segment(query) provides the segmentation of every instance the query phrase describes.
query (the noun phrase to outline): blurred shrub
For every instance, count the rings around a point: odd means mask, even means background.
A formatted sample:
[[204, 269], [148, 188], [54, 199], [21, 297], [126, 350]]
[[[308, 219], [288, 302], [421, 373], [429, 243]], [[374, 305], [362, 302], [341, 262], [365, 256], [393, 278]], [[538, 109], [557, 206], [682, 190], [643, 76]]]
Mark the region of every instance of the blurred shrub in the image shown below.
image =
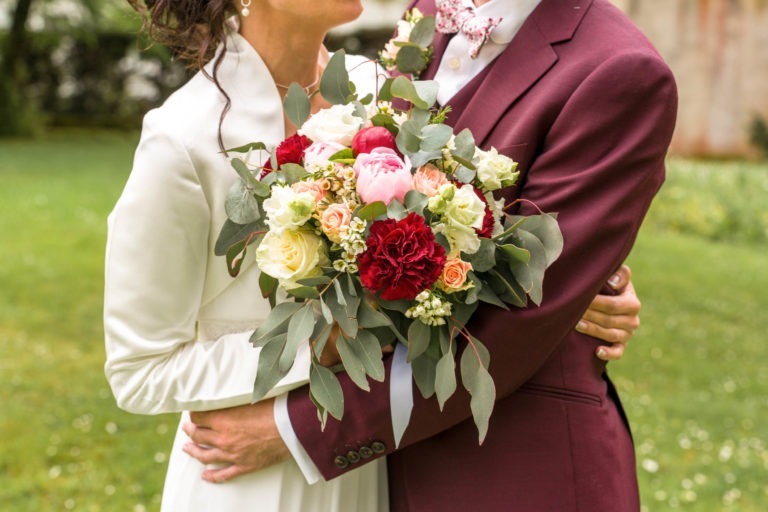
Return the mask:
[[768, 124], [762, 116], [756, 114], [753, 119], [750, 129], [750, 141], [764, 156], [768, 157]]
[[765, 201], [768, 196], [768, 166], [763, 162], [734, 161], [730, 162], [699, 161], [672, 158], [668, 160], [667, 179], [651, 208], [645, 225], [654, 229], [693, 234], [712, 240], [768, 244], [768, 208]]

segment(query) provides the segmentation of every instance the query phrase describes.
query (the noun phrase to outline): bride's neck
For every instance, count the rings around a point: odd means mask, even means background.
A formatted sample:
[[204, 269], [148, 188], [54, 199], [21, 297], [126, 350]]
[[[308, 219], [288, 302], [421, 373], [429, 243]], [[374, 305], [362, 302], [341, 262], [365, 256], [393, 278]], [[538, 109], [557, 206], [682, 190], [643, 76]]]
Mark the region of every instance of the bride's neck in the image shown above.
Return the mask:
[[302, 86], [308, 86], [314, 83], [318, 77], [318, 58], [326, 53], [322, 43], [326, 32], [315, 29], [304, 30], [304, 27], [292, 26], [290, 20], [268, 19], [263, 16], [257, 17], [253, 15], [241, 20], [240, 33], [256, 50], [264, 61], [275, 82], [282, 85], [288, 85], [295, 82]]

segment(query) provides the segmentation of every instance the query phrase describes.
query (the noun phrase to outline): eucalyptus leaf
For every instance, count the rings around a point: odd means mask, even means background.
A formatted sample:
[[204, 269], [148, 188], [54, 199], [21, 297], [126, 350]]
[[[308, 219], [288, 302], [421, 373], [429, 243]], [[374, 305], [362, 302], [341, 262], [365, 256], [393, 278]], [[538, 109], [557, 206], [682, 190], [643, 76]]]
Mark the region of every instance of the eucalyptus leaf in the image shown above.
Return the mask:
[[259, 276], [259, 285], [262, 297], [266, 298], [273, 295], [276, 291], [278, 286], [278, 280], [263, 272], [261, 272]]
[[[563, 244], [563, 239], [562, 234], [554, 214], [541, 214], [527, 217], [525, 229], [538, 238], [544, 247], [547, 267], [557, 259], [562, 252]], [[514, 221], [520, 217], [512, 216], [511, 220]]]
[[310, 115], [311, 107], [310, 100], [303, 87], [294, 82], [289, 85], [283, 104], [286, 117], [296, 126], [301, 127]]
[[466, 390], [471, 394], [473, 393], [473, 387], [475, 376], [481, 367], [488, 368], [490, 361], [490, 355], [486, 347], [475, 338], [473, 338], [471, 343], [466, 346], [460, 359], [460, 371], [462, 382]]
[[403, 44], [399, 50], [395, 59], [397, 70], [402, 73], [407, 73], [417, 75], [421, 73], [428, 65], [428, 61], [424, 56], [422, 48], [415, 44]]
[[468, 129], [464, 129], [455, 136], [454, 143], [455, 148], [453, 151], [454, 156], [460, 158], [465, 161], [472, 162], [476, 148], [474, 138], [472, 132]]
[[311, 277], [301, 279], [296, 281], [299, 284], [303, 286], [310, 286], [312, 287], [317, 286], [321, 286], [326, 285], [331, 283], [331, 277], [324, 275], [319, 276]]
[[287, 294], [294, 297], [302, 299], [317, 299], [321, 297], [318, 291], [315, 287], [305, 286], [301, 286], [299, 287], [293, 288], [286, 290]]
[[385, 370], [382, 355], [381, 346], [376, 336], [369, 331], [365, 330], [359, 331], [356, 339], [351, 341], [351, 347], [365, 368], [366, 374], [376, 381], [383, 382], [385, 378]]
[[522, 229], [518, 229], [516, 235], [521, 243], [530, 253], [530, 260], [526, 263], [515, 261], [508, 262], [509, 269], [516, 280], [529, 296], [536, 305], [540, 305], [542, 299], [544, 274], [547, 267], [547, 260], [544, 247], [540, 240], [534, 234]]
[[238, 180], [233, 183], [225, 199], [225, 210], [227, 217], [235, 223], [243, 225], [249, 224], [258, 221], [261, 217], [259, 202], [242, 180]]
[[238, 224], [227, 218], [220, 232], [214, 247], [214, 254], [218, 256], [224, 256], [229, 248], [238, 242], [247, 240], [254, 241], [255, 239], [254, 233], [264, 231], [264, 225], [260, 222], [254, 222], [246, 225]]
[[405, 203], [404, 205], [408, 212], [413, 212], [422, 215], [422, 213], [426, 207], [428, 202], [428, 199], [426, 195], [414, 189], [407, 192], [404, 198]]
[[337, 378], [332, 371], [322, 366], [313, 363], [310, 367], [310, 377], [309, 375], [310, 392], [316, 402], [332, 416], [338, 420], [342, 418], [344, 410], [344, 404], [342, 388]]
[[419, 152], [421, 147], [421, 126], [410, 119], [402, 124], [396, 138], [396, 143], [401, 152], [407, 155], [413, 155]]
[[387, 213], [387, 207], [385, 203], [381, 201], [375, 201], [364, 206], [357, 211], [356, 215], [363, 220], [372, 221], [379, 217], [385, 216]]
[[311, 337], [311, 344], [314, 354], [317, 359], [320, 359], [323, 351], [331, 332], [331, 326], [334, 320], [327, 321], [324, 317], [320, 317], [316, 320]]
[[263, 346], [259, 353], [259, 358], [252, 396], [252, 402], [260, 400], [269, 391], [288, 373], [280, 369], [279, 360], [285, 344], [281, 342], [282, 338], [277, 337], [273, 341]]
[[527, 302], [525, 298], [527, 292], [519, 284], [515, 277], [511, 275], [505, 275], [502, 269], [494, 269], [487, 275], [488, 283], [494, 287], [494, 290], [504, 302], [520, 307], [526, 306]]
[[495, 386], [492, 378], [487, 369], [480, 367], [477, 372], [473, 380], [472, 386], [472, 396], [470, 402], [470, 407], [473, 415], [474, 421], [478, 429], [479, 439], [479, 443], [482, 444], [487, 434], [489, 422], [495, 403], [496, 393]]
[[349, 148], [344, 148], [331, 155], [328, 160], [332, 162], [343, 160], [347, 160], [354, 159], [353, 149]]
[[308, 174], [306, 170], [300, 165], [293, 163], [286, 163], [280, 166], [280, 170], [281, 174], [285, 177], [286, 184], [291, 185], [302, 180]]
[[349, 340], [344, 336], [339, 336], [336, 343], [336, 347], [340, 356], [345, 370], [353, 382], [360, 388], [366, 391], [370, 391], [370, 387], [367, 380], [365, 368], [358, 356], [351, 346], [352, 344], [356, 343], [355, 340]]
[[427, 399], [435, 394], [435, 385], [437, 360], [425, 354], [411, 361], [412, 372], [413, 378], [422, 396]]
[[422, 129], [421, 138], [422, 136], [421, 150], [427, 152], [442, 150], [448, 143], [453, 135], [453, 131], [451, 127], [444, 124], [429, 124]]
[[297, 351], [300, 345], [308, 342], [313, 331], [315, 323], [311, 303], [305, 303], [305, 305], [291, 317], [288, 324], [287, 337], [287, 342], [279, 361], [281, 371], [286, 371], [291, 368], [295, 360]]
[[408, 329], [408, 347], [407, 360], [410, 362], [417, 358], [427, 350], [431, 337], [431, 327], [417, 319], [414, 319], [411, 323]]
[[505, 302], [497, 295], [491, 286], [487, 285], [482, 285], [478, 287], [478, 292], [477, 297], [480, 301], [494, 305], [501, 308], [505, 310], [509, 310], [509, 309]]
[[268, 149], [266, 145], [262, 142], [253, 142], [244, 145], [233, 148], [225, 149], [224, 152], [227, 153], [231, 152], [246, 153], [253, 150], [260, 150], [267, 151]]
[[391, 132], [395, 134], [399, 131], [399, 129], [393, 118], [391, 116], [383, 114], [376, 114], [370, 118], [371, 123], [375, 126], [382, 126], [386, 128]]
[[302, 303], [292, 302], [283, 302], [275, 306], [264, 321], [254, 332], [251, 337], [251, 342], [253, 343], [260, 338], [269, 335], [287, 323], [290, 317], [298, 311], [303, 305]]
[[464, 255], [467, 261], [471, 263], [474, 271], [479, 272], [486, 272], [495, 267], [496, 263], [495, 253], [496, 249], [496, 244], [490, 239], [480, 237], [480, 247], [476, 253]]
[[391, 92], [391, 88], [393, 81], [394, 83], [394, 78], [386, 78], [382, 85], [379, 89], [378, 96], [378, 100], [388, 102], [392, 101], [393, 97]]
[[448, 350], [437, 363], [436, 368], [435, 390], [440, 410], [443, 410], [445, 402], [453, 395], [457, 388], [454, 357], [452, 351]]
[[532, 255], [529, 250], [517, 246], [513, 244], [503, 244], [498, 246], [497, 246], [500, 253], [504, 255], [506, 261], [515, 261], [524, 264], [528, 264]]
[[434, 16], [425, 16], [414, 25], [409, 36], [409, 41], [425, 49], [431, 45], [435, 34], [436, 20]]
[[422, 166], [434, 160], [438, 159], [442, 157], [442, 151], [436, 151], [426, 152], [421, 150], [411, 154], [410, 153], [409, 157], [412, 167], [417, 168]]
[[416, 104], [416, 106], [425, 110], [431, 108], [436, 102], [439, 89], [439, 83], [434, 80], [420, 80], [412, 82], [419, 98], [428, 106], [424, 107]]
[[454, 172], [454, 178], [461, 183], [471, 183], [476, 177], [478, 173], [474, 170], [474, 166], [469, 166], [470, 163], [457, 158], [454, 159], [461, 164]]
[[366, 328], [385, 327], [392, 323], [389, 317], [384, 313], [376, 309], [370, 304], [368, 300], [363, 299], [360, 304], [357, 315], [359, 327], [366, 329]]
[[411, 103], [417, 108], [423, 110], [429, 109], [434, 101], [430, 103], [421, 97], [415, 83], [403, 76], [397, 76], [391, 84], [391, 93], [394, 97], [406, 100]]
[[226, 253], [226, 263], [228, 272], [231, 277], [236, 277], [239, 273], [247, 251], [246, 243], [245, 239], [235, 244], [228, 249]]
[[326, 66], [320, 81], [320, 92], [324, 99], [333, 104], [346, 104], [351, 92], [349, 84], [349, 75], [346, 68], [345, 61], [345, 54], [344, 50], [338, 50], [333, 55]]
[[387, 208], [387, 216], [392, 219], [401, 220], [407, 216], [408, 212], [402, 203], [397, 200], [398, 199], [393, 199], [390, 203]]

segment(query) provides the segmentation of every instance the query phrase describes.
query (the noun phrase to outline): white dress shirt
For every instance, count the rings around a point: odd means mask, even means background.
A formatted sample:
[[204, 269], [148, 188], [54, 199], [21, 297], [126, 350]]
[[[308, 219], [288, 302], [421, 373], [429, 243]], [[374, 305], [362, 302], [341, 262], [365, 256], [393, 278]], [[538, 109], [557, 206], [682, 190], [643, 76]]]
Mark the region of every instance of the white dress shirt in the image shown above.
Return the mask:
[[437, 100], [442, 105], [447, 104], [452, 97], [497, 57], [501, 54], [517, 33], [527, 18], [542, 0], [492, 0], [477, 8], [478, 15], [502, 19], [480, 51], [476, 59], [470, 59], [470, 50], [471, 44], [466, 37], [460, 32], [454, 35], [447, 46], [434, 79], [438, 81], [440, 85]]

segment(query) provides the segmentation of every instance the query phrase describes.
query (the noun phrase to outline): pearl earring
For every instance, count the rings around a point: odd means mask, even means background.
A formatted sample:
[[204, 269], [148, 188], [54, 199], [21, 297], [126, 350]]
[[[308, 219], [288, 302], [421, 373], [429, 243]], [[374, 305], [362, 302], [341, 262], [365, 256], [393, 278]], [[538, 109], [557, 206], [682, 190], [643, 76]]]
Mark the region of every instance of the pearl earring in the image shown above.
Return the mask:
[[243, 17], [248, 17], [250, 13], [250, 9], [249, 8], [251, 4], [252, 0], [241, 0], [241, 2], [242, 8], [241, 13]]

